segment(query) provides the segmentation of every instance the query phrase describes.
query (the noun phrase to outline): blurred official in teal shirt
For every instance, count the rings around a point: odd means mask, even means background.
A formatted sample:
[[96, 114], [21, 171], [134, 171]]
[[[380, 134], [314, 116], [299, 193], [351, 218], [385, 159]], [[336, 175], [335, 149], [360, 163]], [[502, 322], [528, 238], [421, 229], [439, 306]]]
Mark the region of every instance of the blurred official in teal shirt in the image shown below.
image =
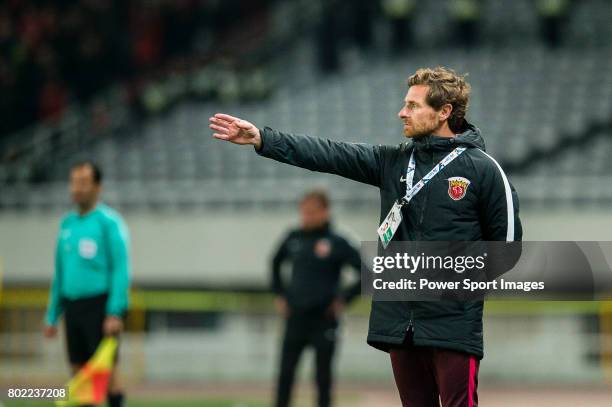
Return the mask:
[[[108, 206], [99, 202], [103, 172], [92, 162], [82, 162], [73, 166], [70, 173], [70, 193], [76, 208], [63, 217], [58, 234], [55, 257], [55, 272], [50, 292], [44, 334], [48, 337], [56, 337], [58, 319], [63, 315], [65, 324], [68, 355], [74, 374], [91, 358], [103, 336], [117, 336], [123, 329], [123, 318], [127, 310], [130, 277], [129, 242], [128, 228], [120, 214]], [[114, 374], [109, 385], [108, 403], [111, 407], [122, 406], [124, 397]]]
[[128, 303], [129, 274], [129, 236], [127, 227], [119, 213], [101, 202], [92, 209], [83, 215], [76, 211], [72, 211], [63, 217], [58, 235], [55, 259], [55, 275], [52, 286], [46, 320], [49, 325], [55, 325], [63, 311], [61, 299], [75, 300], [107, 293], [106, 315], [120, 317], [125, 313]]

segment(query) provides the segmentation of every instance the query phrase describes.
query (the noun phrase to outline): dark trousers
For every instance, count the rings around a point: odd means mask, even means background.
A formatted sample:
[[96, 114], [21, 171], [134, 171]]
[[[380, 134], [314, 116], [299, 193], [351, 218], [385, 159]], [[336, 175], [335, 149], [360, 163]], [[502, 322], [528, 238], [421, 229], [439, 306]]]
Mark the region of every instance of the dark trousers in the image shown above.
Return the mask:
[[106, 313], [107, 294], [73, 300], [63, 299], [63, 303], [65, 310], [65, 324], [67, 348], [70, 363], [82, 365], [86, 363], [94, 354], [100, 342], [103, 338], [103, 325]]
[[399, 391], [403, 407], [440, 407], [440, 400], [442, 407], [478, 407], [477, 386], [477, 380], [479, 361], [476, 357], [465, 353], [439, 348], [413, 346], [409, 343], [405, 343], [403, 347], [391, 349], [390, 355], [393, 371], [397, 387]]
[[289, 407], [296, 369], [303, 351], [307, 346], [312, 346], [315, 351], [316, 364], [315, 379], [318, 391], [318, 407], [329, 407], [331, 403], [332, 379], [332, 361], [336, 345], [337, 321], [321, 313], [300, 314], [292, 313], [287, 320], [282, 346], [281, 360], [276, 393], [276, 407]]

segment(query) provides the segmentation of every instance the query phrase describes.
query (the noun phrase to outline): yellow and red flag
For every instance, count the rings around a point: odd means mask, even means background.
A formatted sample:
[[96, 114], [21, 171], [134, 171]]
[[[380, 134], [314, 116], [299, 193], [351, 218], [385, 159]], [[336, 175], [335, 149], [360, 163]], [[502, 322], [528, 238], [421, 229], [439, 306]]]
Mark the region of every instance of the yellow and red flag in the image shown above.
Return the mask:
[[100, 343], [95, 353], [92, 357], [77, 373], [67, 384], [68, 392], [68, 401], [56, 401], [56, 407], [66, 407], [85, 404], [99, 404], [105, 402], [107, 392], [113, 365], [117, 348], [117, 339], [114, 337], [105, 337]]

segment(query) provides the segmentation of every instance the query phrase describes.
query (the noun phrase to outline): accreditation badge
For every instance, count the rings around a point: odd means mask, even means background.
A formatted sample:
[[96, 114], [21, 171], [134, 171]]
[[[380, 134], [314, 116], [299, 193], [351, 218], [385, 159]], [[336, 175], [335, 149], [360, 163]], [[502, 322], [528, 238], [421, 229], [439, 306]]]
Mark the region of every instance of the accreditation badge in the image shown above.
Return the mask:
[[388, 214], [379, 227], [377, 231], [383, 246], [383, 248], [386, 248], [392, 239], [400, 224], [402, 220], [401, 210], [402, 206], [397, 200], [392, 207]]
[[80, 256], [85, 259], [92, 259], [97, 255], [98, 247], [96, 241], [92, 239], [87, 238], [83, 238], [79, 240], [78, 248]]

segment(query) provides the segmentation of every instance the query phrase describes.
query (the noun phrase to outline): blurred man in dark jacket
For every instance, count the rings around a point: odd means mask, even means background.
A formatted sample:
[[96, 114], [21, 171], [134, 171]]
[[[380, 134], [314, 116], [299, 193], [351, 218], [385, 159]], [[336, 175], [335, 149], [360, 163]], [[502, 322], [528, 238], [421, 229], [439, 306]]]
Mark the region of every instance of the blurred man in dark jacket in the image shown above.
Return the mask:
[[[289, 405], [296, 368], [303, 350], [308, 346], [313, 346], [316, 354], [316, 375], [315, 379], [318, 389], [318, 407], [331, 406], [332, 370], [332, 362], [337, 340], [338, 321], [344, 306], [360, 293], [360, 283], [359, 278], [346, 289], [340, 290], [341, 272], [345, 265], [350, 265], [358, 277], [360, 270], [360, 256], [358, 251], [349, 244], [347, 240], [335, 232], [330, 226], [329, 201], [325, 192], [316, 190], [305, 194], [300, 205], [301, 227], [289, 232], [277, 250], [272, 263], [272, 287], [276, 297], [276, 305], [279, 312], [286, 320], [276, 398], [276, 406], [281, 407]], [[289, 263], [291, 267], [291, 277], [288, 282], [282, 281], [281, 270], [284, 263]]]

